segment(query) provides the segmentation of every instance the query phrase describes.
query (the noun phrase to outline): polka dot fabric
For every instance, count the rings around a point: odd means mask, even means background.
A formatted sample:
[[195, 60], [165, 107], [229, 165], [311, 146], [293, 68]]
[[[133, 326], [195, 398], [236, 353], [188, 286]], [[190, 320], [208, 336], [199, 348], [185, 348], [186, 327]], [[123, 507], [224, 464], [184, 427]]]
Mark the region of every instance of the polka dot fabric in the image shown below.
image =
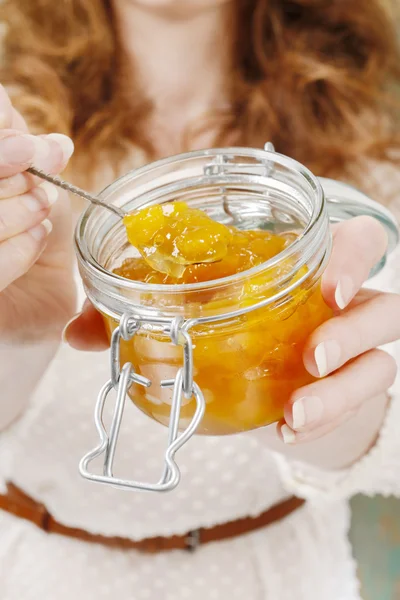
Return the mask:
[[[3, 479], [10, 478], [33, 497], [41, 500], [58, 520], [71, 526], [80, 527], [93, 532], [139, 539], [146, 537], [184, 533], [196, 527], [213, 525], [247, 515], [260, 513], [286, 495], [271, 456], [260, 453], [258, 442], [250, 436], [212, 437], [194, 437], [177, 455], [183, 479], [177, 489], [167, 494], [131, 493], [91, 483], [81, 478], [78, 472], [78, 464], [81, 457], [98, 442], [93, 420], [93, 410], [97, 392], [107, 376], [108, 360], [107, 355], [91, 354], [80, 355], [64, 345], [36, 393], [31, 407], [22, 420], [2, 437], [2, 448], [7, 447], [7, 463], [3, 469]], [[161, 475], [163, 455], [167, 442], [167, 429], [152, 421], [128, 401], [124, 416], [115, 462], [115, 474], [140, 480], [157, 481]], [[109, 413], [105, 420], [109, 422]]]
[[[212, 599], [293, 600], [360, 600], [354, 566], [347, 540], [348, 515], [346, 502], [332, 503], [325, 498], [303, 507], [284, 521], [240, 538], [203, 546], [193, 553], [179, 552], [151, 555], [120, 551], [44, 533], [28, 523], [0, 512], [0, 600], [112, 600], [148, 600]], [[60, 522], [98, 533], [141, 539], [149, 536], [178, 534], [251, 514], [255, 515], [290, 495], [285, 489], [273, 456], [251, 435], [216, 438], [195, 437], [178, 456], [183, 481], [176, 490], [168, 494], [129, 493], [89, 483], [80, 478], [77, 469], [79, 458], [97, 441], [91, 418], [97, 389], [104, 379], [107, 368], [107, 357], [77, 354], [63, 347], [36, 393], [30, 408], [22, 419], [0, 437], [0, 470], [3, 480], [12, 479], [32, 496], [42, 501]], [[155, 480], [160, 472], [160, 459], [166, 440], [166, 430], [137, 411], [132, 405], [127, 407], [116, 463], [120, 474]]]
[[234, 540], [207, 545], [192, 553], [178, 551], [147, 556], [133, 551], [124, 552], [43, 533], [30, 524], [0, 512], [0, 529], [2, 536], [0, 547], [0, 596], [2, 600], [110, 600], [205, 600], [242, 600], [247, 597], [256, 600], [320, 600], [354, 600], [359, 598], [352, 559], [345, 536], [348, 524], [348, 509], [343, 506], [329, 508], [325, 506], [313, 511], [302, 509], [283, 523]]

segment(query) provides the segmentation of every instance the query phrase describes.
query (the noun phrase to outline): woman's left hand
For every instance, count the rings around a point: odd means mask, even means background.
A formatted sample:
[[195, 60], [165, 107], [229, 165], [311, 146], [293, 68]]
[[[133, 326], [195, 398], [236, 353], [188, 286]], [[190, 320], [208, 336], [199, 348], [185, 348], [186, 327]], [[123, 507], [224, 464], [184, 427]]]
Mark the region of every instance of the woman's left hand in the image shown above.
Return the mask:
[[376, 348], [400, 338], [400, 296], [361, 288], [371, 270], [384, 255], [387, 245], [387, 238], [383, 227], [375, 220], [369, 217], [357, 217], [334, 227], [333, 235], [333, 249], [331, 259], [322, 279], [322, 290], [325, 301], [335, 312], [335, 316], [323, 324], [312, 334], [305, 348], [303, 358], [307, 372], [320, 379], [296, 391], [285, 407], [285, 420], [278, 424], [278, 431], [284, 442], [292, 444], [316, 439], [332, 431], [355, 413], [366, 400], [384, 394], [393, 383], [397, 369], [395, 360], [387, 353]]

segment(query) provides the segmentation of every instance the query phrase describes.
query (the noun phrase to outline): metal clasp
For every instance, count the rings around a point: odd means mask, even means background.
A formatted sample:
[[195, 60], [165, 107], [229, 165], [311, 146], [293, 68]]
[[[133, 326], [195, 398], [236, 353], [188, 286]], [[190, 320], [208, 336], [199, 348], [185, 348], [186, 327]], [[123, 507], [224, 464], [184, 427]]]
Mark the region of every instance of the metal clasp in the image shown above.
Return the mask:
[[[193, 363], [192, 340], [187, 330], [182, 328], [184, 319], [174, 319], [151, 317], [139, 317], [124, 313], [119, 325], [112, 334], [110, 355], [111, 367], [111, 377], [100, 391], [95, 408], [94, 420], [100, 439], [98, 446], [85, 455], [80, 462], [79, 471], [84, 478], [98, 483], [109, 484], [124, 489], [146, 491], [168, 491], [174, 489], [180, 481], [180, 472], [175, 460], [176, 453], [194, 434], [202, 419], [205, 411], [205, 400], [200, 388], [193, 380]], [[175, 379], [162, 382], [162, 386], [173, 386], [172, 400], [168, 436], [168, 443], [164, 458], [164, 469], [158, 482], [150, 483], [118, 478], [113, 475], [113, 464], [128, 390], [132, 384], [148, 387], [152, 384], [149, 379], [136, 373], [132, 363], [126, 363], [120, 368], [120, 339], [130, 341], [144, 324], [156, 325], [169, 334], [174, 344], [183, 346], [184, 355], [183, 368], [179, 369]], [[195, 397], [196, 403], [195, 413], [187, 428], [179, 434], [179, 425], [182, 395], [188, 398]], [[105, 402], [113, 389], [116, 393], [116, 398], [110, 432], [106, 431], [103, 420]], [[103, 475], [90, 472], [89, 467], [93, 460], [104, 455]]]
[[193, 552], [200, 546], [201, 542], [201, 538], [200, 529], [196, 529], [191, 531], [187, 534], [185, 542], [186, 544], [186, 550], [189, 552]]

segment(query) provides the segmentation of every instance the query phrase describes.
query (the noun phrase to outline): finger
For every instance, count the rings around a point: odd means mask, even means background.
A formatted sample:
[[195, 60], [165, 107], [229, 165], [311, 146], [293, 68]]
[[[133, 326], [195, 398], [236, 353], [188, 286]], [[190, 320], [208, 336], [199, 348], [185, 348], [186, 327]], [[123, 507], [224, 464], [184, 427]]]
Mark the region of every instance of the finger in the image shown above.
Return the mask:
[[0, 129], [7, 129], [12, 127], [13, 119], [13, 109], [11, 101], [4, 87], [0, 83]]
[[308, 432], [326, 425], [332, 424], [343, 415], [350, 414], [369, 398], [375, 397], [384, 392], [393, 384], [397, 370], [396, 362], [392, 357], [382, 350], [374, 349], [358, 358], [327, 378], [312, 383], [296, 391], [285, 407], [284, 414], [286, 422], [293, 431]]
[[21, 195], [11, 199], [4, 200], [0, 202], [0, 242], [4, 241], [38, 225], [49, 215], [51, 206], [58, 199], [58, 192], [57, 188], [48, 182], [44, 182], [30, 193]]
[[26, 172], [22, 172], [12, 176], [0, 179], [0, 200], [17, 196], [25, 193], [37, 186], [41, 184], [42, 180]]
[[74, 317], [66, 326], [63, 333], [63, 340], [72, 347], [78, 350], [89, 351], [101, 351], [109, 348], [109, 339], [107, 335], [103, 319], [101, 315], [93, 306], [89, 301], [86, 301], [83, 308], [82, 312]]
[[0, 131], [0, 178], [9, 177], [25, 170], [29, 167], [37, 154], [43, 154], [44, 148], [47, 152], [49, 151], [44, 142], [32, 135], [24, 134], [16, 130], [8, 129], [4, 129]]
[[18, 130], [25, 133], [28, 133], [29, 131], [28, 125], [20, 113], [14, 108], [12, 110], [12, 115], [11, 128], [14, 129]]
[[0, 178], [6, 178], [22, 172], [32, 165], [50, 173], [58, 173], [64, 168], [72, 154], [74, 148], [72, 142], [68, 137], [61, 134], [51, 134], [44, 136], [34, 136], [27, 134], [22, 134], [15, 130], [2, 130], [0, 133]]
[[62, 134], [53, 133], [47, 135], [35, 136], [35, 142], [39, 150], [37, 151], [30, 164], [32, 166], [51, 174], [56, 174], [62, 171], [67, 164], [74, 150], [74, 145], [71, 139]]
[[46, 246], [47, 238], [51, 231], [52, 226], [50, 221], [46, 220], [28, 231], [5, 241], [0, 244], [0, 293], [12, 283], [27, 272], [36, 261]]
[[33, 165], [49, 173], [54, 174], [61, 172], [66, 166], [74, 151], [74, 145], [71, 139], [65, 135], [57, 133], [52, 133], [38, 137], [50, 145], [50, 154], [43, 157], [39, 157]]
[[345, 310], [346, 311], [354, 307], [364, 303], [378, 295], [382, 293], [377, 290], [371, 289], [372, 288], [362, 287], [353, 299]]
[[[70, 144], [71, 140], [65, 136], [57, 134], [50, 134], [47, 138], [49, 138], [49, 145], [48, 152], [51, 156], [50, 161], [43, 165], [43, 160], [34, 159], [37, 167], [41, 162], [42, 169], [48, 172], [56, 174], [62, 171], [65, 167], [73, 150], [73, 145]], [[42, 184], [43, 180], [38, 177], [34, 176], [27, 172], [22, 172], [12, 176], [0, 179], [0, 199], [10, 198], [19, 195], [21, 195]], [[60, 148], [60, 143], [65, 146]], [[46, 135], [42, 137], [46, 141]]]
[[400, 338], [400, 296], [396, 294], [378, 293], [368, 300], [361, 303], [322, 324], [310, 337], [304, 349], [303, 358], [305, 366], [309, 373], [316, 377], [323, 377], [339, 368], [352, 359], [376, 347], [395, 341]]
[[322, 279], [322, 291], [325, 300], [330, 307], [343, 309], [349, 304], [368, 277], [372, 268], [382, 259], [387, 247], [387, 235], [382, 225], [372, 217], [361, 216], [342, 223], [333, 230], [333, 248], [330, 260]]
[[311, 442], [320, 438], [326, 436], [355, 415], [357, 411], [349, 411], [347, 412], [331, 422], [320, 426], [315, 426], [315, 428], [310, 431], [297, 431], [293, 429], [283, 420], [277, 424], [277, 431], [278, 435], [284, 443], [289, 445], [296, 444], [303, 442]]

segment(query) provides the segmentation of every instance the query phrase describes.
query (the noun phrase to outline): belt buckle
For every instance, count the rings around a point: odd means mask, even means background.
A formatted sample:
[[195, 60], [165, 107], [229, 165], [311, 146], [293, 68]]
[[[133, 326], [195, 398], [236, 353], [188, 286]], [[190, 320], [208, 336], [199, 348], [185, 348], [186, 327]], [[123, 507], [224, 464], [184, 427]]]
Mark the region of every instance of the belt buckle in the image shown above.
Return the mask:
[[201, 544], [200, 533], [200, 529], [196, 529], [189, 532], [186, 537], [185, 540], [186, 551], [193, 553], [200, 545]]

